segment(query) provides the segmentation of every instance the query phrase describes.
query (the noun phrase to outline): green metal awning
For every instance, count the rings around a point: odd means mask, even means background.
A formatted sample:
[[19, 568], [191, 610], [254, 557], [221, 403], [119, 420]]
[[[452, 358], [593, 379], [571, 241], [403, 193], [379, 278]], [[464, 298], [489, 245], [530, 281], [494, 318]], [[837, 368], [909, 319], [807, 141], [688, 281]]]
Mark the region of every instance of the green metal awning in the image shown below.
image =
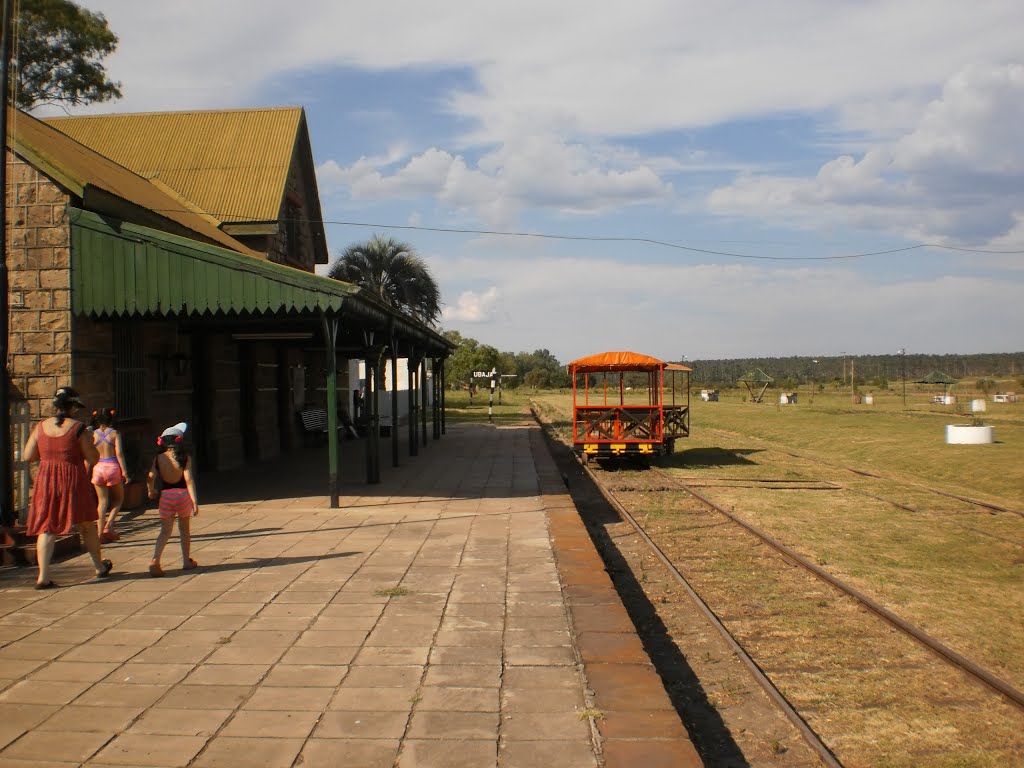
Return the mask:
[[149, 228], [105, 218], [91, 212], [69, 207], [68, 214], [71, 225], [71, 283], [72, 309], [76, 314], [100, 317], [252, 314], [273, 315], [315, 311], [336, 312], [361, 290], [356, 286]]

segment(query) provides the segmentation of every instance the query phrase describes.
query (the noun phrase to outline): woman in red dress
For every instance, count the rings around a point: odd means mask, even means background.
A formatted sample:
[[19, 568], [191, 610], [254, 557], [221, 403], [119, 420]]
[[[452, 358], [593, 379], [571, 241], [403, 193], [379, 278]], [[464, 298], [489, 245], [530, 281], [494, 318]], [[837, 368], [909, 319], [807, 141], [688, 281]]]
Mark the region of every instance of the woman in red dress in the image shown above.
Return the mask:
[[55, 415], [39, 422], [26, 443], [23, 454], [26, 461], [40, 460], [40, 468], [36, 478], [26, 529], [26, 534], [38, 536], [36, 546], [39, 574], [35, 589], [47, 589], [55, 586], [49, 575], [56, 535], [67, 534], [77, 528], [94, 563], [97, 578], [107, 578], [112, 568], [111, 561], [102, 559], [97, 526], [97, 505], [89, 482], [89, 471], [98, 459], [98, 453], [84, 424], [70, 417], [84, 406], [75, 390], [69, 387], [63, 387], [55, 393], [53, 404]]

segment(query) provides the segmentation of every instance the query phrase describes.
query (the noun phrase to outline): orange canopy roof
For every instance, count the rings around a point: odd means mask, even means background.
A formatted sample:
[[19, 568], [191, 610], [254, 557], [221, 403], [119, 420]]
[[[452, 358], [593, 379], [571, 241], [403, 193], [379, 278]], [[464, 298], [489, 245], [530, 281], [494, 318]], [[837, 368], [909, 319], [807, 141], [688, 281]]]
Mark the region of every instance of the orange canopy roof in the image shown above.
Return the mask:
[[600, 353], [578, 359], [569, 363], [568, 368], [570, 372], [580, 372], [585, 373], [605, 371], [650, 371], [664, 369], [668, 364], [656, 358], [629, 351], [613, 351]]

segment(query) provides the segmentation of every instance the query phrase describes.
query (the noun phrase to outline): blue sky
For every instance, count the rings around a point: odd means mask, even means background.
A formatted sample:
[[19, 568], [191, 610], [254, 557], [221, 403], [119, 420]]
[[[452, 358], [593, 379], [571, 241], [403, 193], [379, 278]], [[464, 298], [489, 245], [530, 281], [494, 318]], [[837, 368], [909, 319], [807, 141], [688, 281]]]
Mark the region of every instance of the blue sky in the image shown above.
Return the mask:
[[[428, 261], [446, 305], [442, 325], [508, 352], [548, 349], [563, 362], [605, 349], [630, 349], [669, 359], [853, 353], [1018, 351], [1024, 348], [1024, 141], [1024, 4], [1007, 0], [848, 3], [786, 0], [769, 3], [640, 0], [601, 7], [588, 2], [382, 2], [362, 5], [324, 0], [297, 0], [285, 6], [226, 0], [156, 4], [127, 0], [85, 0], [84, 6], [103, 13], [122, 43], [107, 65], [125, 98], [81, 111], [145, 111], [303, 105], [307, 113], [331, 253], [379, 232], [407, 241]], [[433, 232], [402, 227], [523, 232], [594, 240]], [[822, 259], [924, 244], [974, 249], [967, 251], [926, 248], [851, 259]]]

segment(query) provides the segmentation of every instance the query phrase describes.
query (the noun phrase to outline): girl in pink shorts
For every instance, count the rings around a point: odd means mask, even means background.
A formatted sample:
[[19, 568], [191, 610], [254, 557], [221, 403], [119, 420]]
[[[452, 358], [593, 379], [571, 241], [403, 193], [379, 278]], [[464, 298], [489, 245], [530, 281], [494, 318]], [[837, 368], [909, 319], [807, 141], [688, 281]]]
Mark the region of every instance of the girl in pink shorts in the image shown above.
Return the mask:
[[197, 563], [190, 555], [190, 519], [199, 514], [199, 510], [190, 458], [185, 447], [184, 436], [187, 426], [184, 422], [166, 429], [157, 441], [159, 452], [148, 475], [147, 484], [150, 498], [159, 498], [159, 511], [161, 530], [155, 545], [154, 556], [149, 566], [150, 576], [159, 577], [164, 575], [160, 562], [161, 555], [173, 531], [174, 522], [177, 518], [182, 555], [183, 570], [191, 570], [197, 567]]
[[98, 512], [97, 527], [101, 542], [108, 543], [119, 540], [114, 524], [124, 500], [124, 484], [130, 481], [127, 473], [120, 432], [113, 427], [115, 413], [113, 409], [105, 408], [92, 413], [92, 434], [99, 458], [92, 470], [91, 481], [96, 491], [98, 502]]

